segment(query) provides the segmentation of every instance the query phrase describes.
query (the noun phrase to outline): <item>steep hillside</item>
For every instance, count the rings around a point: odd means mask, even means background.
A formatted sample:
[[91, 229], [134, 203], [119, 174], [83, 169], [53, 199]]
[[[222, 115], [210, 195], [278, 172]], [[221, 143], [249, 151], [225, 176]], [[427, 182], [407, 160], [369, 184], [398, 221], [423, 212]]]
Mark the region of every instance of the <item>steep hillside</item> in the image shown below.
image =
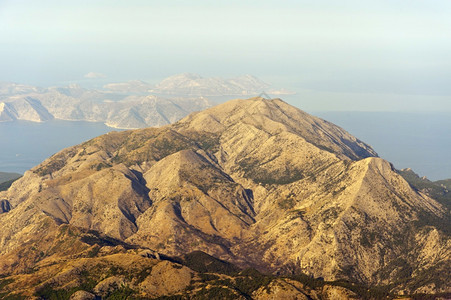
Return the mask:
[[[49, 242], [60, 236], [63, 226], [97, 234], [140, 249], [149, 249], [170, 256], [182, 256], [194, 251], [202, 251], [243, 268], [252, 267], [269, 274], [288, 275], [302, 274], [327, 281], [346, 280], [365, 286], [385, 286], [394, 293], [449, 293], [451, 242], [449, 238], [450, 212], [445, 206], [410, 186], [388, 162], [378, 157], [372, 148], [335, 125], [307, 114], [278, 99], [253, 98], [246, 100], [234, 100], [189, 116], [174, 124], [161, 127], [110, 133], [61, 151], [28, 172], [7, 191], [0, 193], [5, 209], [0, 218], [3, 229], [0, 233], [0, 274], [18, 276], [36, 268], [42, 268], [41, 262], [53, 255], [71, 260], [75, 248], [64, 237], [59, 247]], [[285, 281], [271, 284], [271, 289], [297, 289], [296, 284]], [[257, 294], [266, 298], [268, 290], [263, 289]]]
[[16, 96], [8, 98], [7, 102], [0, 103], [0, 121], [27, 120], [37, 122], [47, 121], [54, 118], [52, 114], [45, 108], [39, 100], [28, 96]]

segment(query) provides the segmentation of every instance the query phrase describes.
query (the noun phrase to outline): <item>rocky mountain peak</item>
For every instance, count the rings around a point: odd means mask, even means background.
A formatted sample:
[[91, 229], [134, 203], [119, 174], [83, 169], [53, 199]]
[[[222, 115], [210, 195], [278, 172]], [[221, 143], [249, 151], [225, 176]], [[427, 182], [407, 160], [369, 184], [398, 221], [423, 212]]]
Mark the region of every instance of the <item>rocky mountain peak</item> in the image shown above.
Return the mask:
[[191, 115], [174, 124], [161, 127], [110, 133], [59, 152], [28, 172], [5, 192], [0, 192], [2, 207], [0, 214], [0, 275], [23, 274], [34, 268], [47, 268], [53, 262], [64, 263], [73, 259], [112, 253], [111, 245], [145, 249], [166, 255], [183, 257], [190, 252], [202, 251], [243, 268], [251, 267], [267, 273], [322, 278], [327, 281], [344, 280], [368, 286], [385, 284], [395, 294], [446, 292], [450, 290], [448, 274], [451, 250], [449, 234], [450, 214], [447, 208], [434, 199], [411, 187], [388, 162], [377, 156], [373, 149], [339, 127], [291, 106], [280, 99], [251, 98], [246, 100], [234, 100]]
[[[341, 128], [331, 123], [308, 114], [299, 109], [288, 104], [282, 100], [277, 98], [268, 100], [260, 97], [245, 99], [247, 100], [236, 99], [203, 111], [192, 114], [178, 122], [178, 125], [194, 130], [205, 131], [220, 133], [239, 127], [251, 127], [255, 130], [261, 131], [271, 136], [273, 136], [283, 133], [289, 133], [303, 138], [309, 143], [343, 157], [345, 156], [351, 159], [358, 159], [373, 156], [377, 156], [377, 153], [369, 146], [354, 137]], [[243, 128], [244, 131], [250, 128]]]

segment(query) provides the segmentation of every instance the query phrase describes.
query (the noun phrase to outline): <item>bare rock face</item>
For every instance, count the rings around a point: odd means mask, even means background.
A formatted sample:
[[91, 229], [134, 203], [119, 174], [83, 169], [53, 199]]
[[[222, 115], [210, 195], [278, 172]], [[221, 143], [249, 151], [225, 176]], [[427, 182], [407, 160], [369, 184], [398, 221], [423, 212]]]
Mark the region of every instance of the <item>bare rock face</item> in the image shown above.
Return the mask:
[[[76, 233], [61, 232], [65, 225], [95, 234], [76, 241], [83, 251], [96, 254], [96, 247], [85, 243], [101, 235], [118, 242], [150, 249], [166, 255], [180, 256], [193, 251], [200, 250], [243, 267], [251, 267], [275, 274], [306, 274], [314, 278], [321, 277], [326, 281], [347, 280], [368, 285], [392, 285], [391, 289], [399, 294], [448, 292], [451, 246], [449, 235], [449, 210], [435, 200], [413, 189], [394, 169], [390, 163], [378, 157], [372, 148], [335, 125], [307, 114], [278, 99], [253, 98], [246, 100], [234, 100], [187, 117], [172, 125], [131, 131], [109, 133], [56, 154], [28, 172], [0, 196], [9, 205], [0, 216], [0, 274], [17, 274], [34, 267], [48, 254], [76, 255], [69, 242]], [[194, 276], [192, 271], [167, 263], [162, 274], [155, 266], [150, 273], [160, 274], [144, 280], [140, 286], [155, 297], [183, 291]], [[270, 286], [255, 293], [255, 298], [303, 299], [306, 291], [292, 282], [275, 280]], [[322, 294], [332, 299], [347, 298], [350, 290], [335, 287], [325, 288]], [[177, 287], [168, 280], [173, 276], [180, 278]], [[228, 287], [222, 292], [233, 293]], [[155, 257], [152, 253], [142, 257]]]
[[[193, 278], [194, 272], [188, 268], [184, 266], [176, 265], [166, 261], [158, 264], [152, 269], [151, 273], [140, 285], [140, 289], [145, 290], [148, 296], [156, 297], [178, 293], [183, 291], [186, 287], [190, 285], [191, 279]], [[173, 279], [177, 278], [177, 280]]]

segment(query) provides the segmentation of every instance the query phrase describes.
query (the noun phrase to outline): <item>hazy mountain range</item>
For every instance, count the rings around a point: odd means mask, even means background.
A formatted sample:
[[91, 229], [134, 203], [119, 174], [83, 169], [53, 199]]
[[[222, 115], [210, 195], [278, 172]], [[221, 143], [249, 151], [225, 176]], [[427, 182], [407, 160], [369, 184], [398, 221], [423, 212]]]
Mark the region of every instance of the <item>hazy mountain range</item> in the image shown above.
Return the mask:
[[[65, 88], [29, 89], [19, 89], [22, 91], [14, 95], [4, 95], [0, 101], [0, 121], [24, 120], [38, 122], [48, 121], [54, 119], [77, 121], [101, 122], [111, 127], [122, 128], [139, 128], [151, 126], [159, 126], [175, 122], [190, 113], [211, 106], [210, 102], [206, 98], [200, 97], [167, 98], [150, 95], [121, 94], [105, 91], [84, 89], [75, 84]], [[20, 90], [12, 87], [8, 89], [14, 91]]]
[[251, 95], [254, 96], [259, 94], [265, 91], [273, 95], [293, 94], [293, 93], [284, 89], [273, 89], [270, 85], [251, 75], [246, 75], [228, 79], [217, 77], [211, 77], [205, 78], [196, 74], [184, 73], [166, 78], [149, 91], [153, 92], [167, 94], [190, 95], [215, 96], [230, 95], [234, 95], [238, 96], [242, 95], [247, 96]]
[[3, 210], [0, 214], [0, 283], [3, 295], [49, 298], [63, 295], [86, 299], [128, 296], [150, 298], [165, 296], [205, 299], [216, 297], [228, 299], [389, 299], [401, 295], [441, 294], [445, 298], [451, 295], [451, 268], [450, 211], [446, 201], [410, 185], [390, 163], [380, 158], [372, 148], [334, 124], [312, 116], [277, 99], [252, 98], [247, 100], [234, 100], [190, 115], [172, 125], [106, 134], [60, 152], [28, 171], [6, 191], [0, 193]]
[[203, 78], [198, 75], [185, 73], [167, 78], [155, 86], [142, 81], [134, 81], [107, 84], [100, 90], [88, 90], [76, 85], [65, 87], [42, 88], [10, 83], [0, 83], [0, 121], [24, 120], [38, 122], [48, 121], [54, 119], [83, 121], [102, 122], [111, 127], [120, 128], [140, 128], [152, 126], [160, 126], [175, 122], [193, 111], [201, 110], [211, 106], [211, 102], [203, 96], [234, 95], [257, 95], [270, 86], [269, 85], [250, 75], [243, 76], [232, 79], [210, 78]]

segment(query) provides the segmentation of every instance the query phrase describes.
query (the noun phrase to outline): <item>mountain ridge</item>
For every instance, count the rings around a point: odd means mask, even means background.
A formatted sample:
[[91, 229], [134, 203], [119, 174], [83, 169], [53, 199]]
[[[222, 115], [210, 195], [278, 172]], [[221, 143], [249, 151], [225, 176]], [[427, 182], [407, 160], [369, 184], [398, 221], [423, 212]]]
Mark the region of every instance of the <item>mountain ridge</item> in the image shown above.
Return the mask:
[[197, 74], [189, 73], [182, 73], [165, 78], [154, 87], [151, 91], [153, 92], [167, 94], [194, 95], [212, 96], [235, 95], [255, 95], [270, 87], [270, 85], [251, 75], [245, 75], [229, 79], [225, 79], [217, 77], [207, 77], [205, 78]]
[[[45, 239], [46, 234], [37, 228], [48, 222], [53, 233], [64, 224], [102, 233], [118, 240], [169, 255], [176, 256], [199, 250], [242, 267], [251, 267], [275, 274], [304, 274], [329, 281], [345, 279], [370, 285], [390, 285], [393, 293], [436, 293], [450, 291], [448, 276], [441, 277], [450, 267], [451, 244], [448, 233], [442, 229], [449, 225], [449, 210], [437, 201], [414, 189], [399, 175], [390, 163], [378, 157], [372, 148], [331, 123], [309, 115], [277, 99], [252, 98], [245, 100], [234, 100], [188, 116], [173, 125], [107, 134], [59, 152], [28, 172], [5, 192], [0, 193], [0, 198], [7, 200], [12, 209], [0, 215], [0, 220], [6, 229], [0, 233], [0, 256], [11, 257], [29, 243], [41, 244], [36, 238]], [[14, 266], [8, 262], [0, 265], [0, 272], [22, 272]], [[34, 266], [34, 259], [21, 262], [25, 265]]]
[[133, 129], [154, 126], [160, 126], [172, 123], [192, 112], [212, 105], [207, 99], [201, 97], [195, 98], [177, 98], [169, 99], [153, 96], [129, 96], [120, 101], [108, 101], [108, 95], [97, 93], [93, 94], [89, 91], [77, 88], [76, 97], [69, 92], [56, 89], [36, 94], [28, 94], [6, 98], [0, 104], [0, 121], [26, 120], [36, 122], [43, 122], [55, 119], [73, 121], [103, 122], [107, 126], [115, 128]]

